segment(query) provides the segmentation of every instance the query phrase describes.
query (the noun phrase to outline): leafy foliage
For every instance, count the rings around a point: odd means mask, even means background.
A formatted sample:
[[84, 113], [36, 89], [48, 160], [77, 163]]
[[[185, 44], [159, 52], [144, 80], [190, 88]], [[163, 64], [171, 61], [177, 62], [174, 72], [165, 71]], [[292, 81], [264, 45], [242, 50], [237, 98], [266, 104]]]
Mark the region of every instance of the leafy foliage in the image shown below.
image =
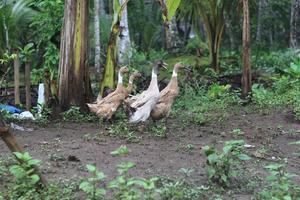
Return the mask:
[[71, 105], [70, 109], [62, 113], [62, 116], [64, 121], [75, 122], [86, 122], [95, 121], [97, 117], [86, 114], [81, 112], [80, 107], [72, 106]]
[[218, 152], [215, 148], [207, 146], [204, 147], [204, 153], [207, 159], [205, 166], [206, 171], [209, 181], [216, 183], [223, 187], [228, 187], [234, 176], [235, 178], [238, 174], [238, 167], [241, 161], [246, 161], [250, 159], [250, 157], [243, 153], [245, 141], [241, 140], [235, 140], [231, 141], [226, 141], [222, 152]]
[[265, 186], [263, 190], [259, 193], [258, 198], [261, 199], [283, 199], [287, 200], [292, 199], [297, 199], [300, 195], [300, 187], [291, 180], [294, 178], [299, 176], [286, 172], [284, 165], [280, 164], [272, 164], [265, 167], [268, 171], [270, 174], [267, 178], [267, 186]]
[[208, 90], [202, 87], [194, 89], [194, 88], [188, 86], [182, 93], [182, 94], [175, 103], [174, 108], [173, 114], [175, 113], [182, 117], [185, 122], [190, 122], [201, 125], [215, 120], [222, 121], [226, 118], [226, 113], [227, 108], [234, 104], [239, 104], [239, 99], [236, 93], [229, 91], [230, 86], [222, 86], [215, 84], [210, 86]]

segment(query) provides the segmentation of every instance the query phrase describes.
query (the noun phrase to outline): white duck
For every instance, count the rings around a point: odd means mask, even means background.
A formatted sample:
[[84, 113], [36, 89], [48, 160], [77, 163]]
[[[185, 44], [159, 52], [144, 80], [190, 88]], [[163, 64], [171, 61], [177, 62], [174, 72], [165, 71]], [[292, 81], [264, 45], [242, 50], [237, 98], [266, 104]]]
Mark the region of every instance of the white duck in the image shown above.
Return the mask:
[[131, 112], [129, 122], [132, 123], [144, 122], [148, 119], [153, 108], [154, 108], [160, 97], [160, 92], [159, 92], [157, 76], [159, 68], [164, 68], [166, 69], [167, 64], [160, 60], [156, 61], [153, 67], [152, 71], [152, 75], [150, 84], [147, 90], [142, 92], [141, 94], [132, 97], [132, 98], [125, 100], [125, 105], [128, 107]]

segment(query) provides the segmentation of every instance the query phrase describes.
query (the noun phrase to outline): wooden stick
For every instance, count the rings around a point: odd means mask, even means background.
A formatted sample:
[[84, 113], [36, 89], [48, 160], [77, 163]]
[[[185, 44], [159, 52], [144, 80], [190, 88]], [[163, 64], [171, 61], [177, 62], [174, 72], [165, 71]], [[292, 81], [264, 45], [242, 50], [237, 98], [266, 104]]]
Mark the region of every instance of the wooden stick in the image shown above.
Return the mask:
[[[23, 148], [19, 144], [16, 139], [12, 134], [7, 127], [4, 127], [5, 124], [3, 120], [0, 118], [0, 136], [5, 143], [8, 147], [12, 153], [17, 152], [23, 153], [24, 152]], [[34, 168], [34, 174], [38, 175], [40, 177], [40, 181], [39, 181], [43, 186], [47, 186], [47, 182], [43, 175], [41, 173], [38, 167], [36, 165]], [[18, 158], [14, 155], [18, 161], [22, 164], [24, 162]]]

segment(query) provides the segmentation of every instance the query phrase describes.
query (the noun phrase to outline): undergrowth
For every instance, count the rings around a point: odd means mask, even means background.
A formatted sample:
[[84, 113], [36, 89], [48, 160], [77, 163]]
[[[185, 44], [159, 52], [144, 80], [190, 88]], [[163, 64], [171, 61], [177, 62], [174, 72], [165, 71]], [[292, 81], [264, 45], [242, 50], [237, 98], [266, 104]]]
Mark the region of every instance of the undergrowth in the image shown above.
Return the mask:
[[223, 122], [227, 118], [228, 114], [227, 110], [230, 106], [235, 104], [239, 104], [239, 99], [236, 93], [230, 91], [230, 86], [228, 85], [223, 86], [217, 84], [213, 84], [207, 90], [204, 88], [197, 88], [197, 89], [187, 86], [175, 103], [174, 108], [172, 112], [173, 116], [181, 116], [183, 122], [188, 123], [192, 123], [196, 124], [201, 125], [213, 122]]

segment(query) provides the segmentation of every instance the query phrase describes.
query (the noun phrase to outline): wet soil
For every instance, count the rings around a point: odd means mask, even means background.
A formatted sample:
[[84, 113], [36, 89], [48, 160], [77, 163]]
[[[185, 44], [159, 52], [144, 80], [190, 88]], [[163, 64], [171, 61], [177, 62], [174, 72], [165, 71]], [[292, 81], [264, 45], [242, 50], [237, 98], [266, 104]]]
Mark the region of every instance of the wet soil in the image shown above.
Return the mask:
[[[207, 179], [204, 169], [205, 157], [201, 151], [202, 147], [208, 145], [220, 148], [224, 141], [235, 139], [244, 139], [248, 145], [247, 152], [252, 158], [245, 166], [252, 176], [264, 178], [267, 174], [263, 168], [266, 164], [275, 163], [286, 163], [289, 171], [300, 175], [300, 158], [294, 155], [300, 148], [288, 143], [300, 140], [300, 123], [294, 120], [292, 114], [288, 111], [275, 111], [268, 114], [264, 114], [247, 108], [242, 107], [232, 110], [225, 121], [210, 122], [210, 124], [200, 126], [196, 125], [184, 125], [181, 120], [173, 117], [167, 121], [167, 138], [156, 138], [149, 132], [137, 133], [140, 138], [137, 143], [130, 143], [124, 140], [107, 136], [107, 125], [92, 123], [70, 123], [54, 121], [44, 127], [40, 127], [27, 123], [18, 125], [28, 128], [33, 128], [33, 131], [13, 131], [18, 140], [33, 157], [42, 161], [42, 171], [49, 180], [74, 179], [87, 176], [85, 164], [95, 164], [111, 179], [117, 175], [116, 165], [123, 161], [130, 161], [136, 163], [137, 167], [131, 172], [134, 176], [141, 177], [161, 176], [173, 178], [183, 177], [178, 169], [185, 168], [194, 169], [188, 181], [198, 185], [207, 185]], [[113, 157], [110, 153], [121, 145], [126, 145], [131, 152], [125, 157]], [[250, 199], [251, 193], [240, 192], [235, 194], [235, 199]], [[4, 143], [0, 141], [1, 156], [11, 155]], [[239, 128], [239, 131], [232, 131]]]

